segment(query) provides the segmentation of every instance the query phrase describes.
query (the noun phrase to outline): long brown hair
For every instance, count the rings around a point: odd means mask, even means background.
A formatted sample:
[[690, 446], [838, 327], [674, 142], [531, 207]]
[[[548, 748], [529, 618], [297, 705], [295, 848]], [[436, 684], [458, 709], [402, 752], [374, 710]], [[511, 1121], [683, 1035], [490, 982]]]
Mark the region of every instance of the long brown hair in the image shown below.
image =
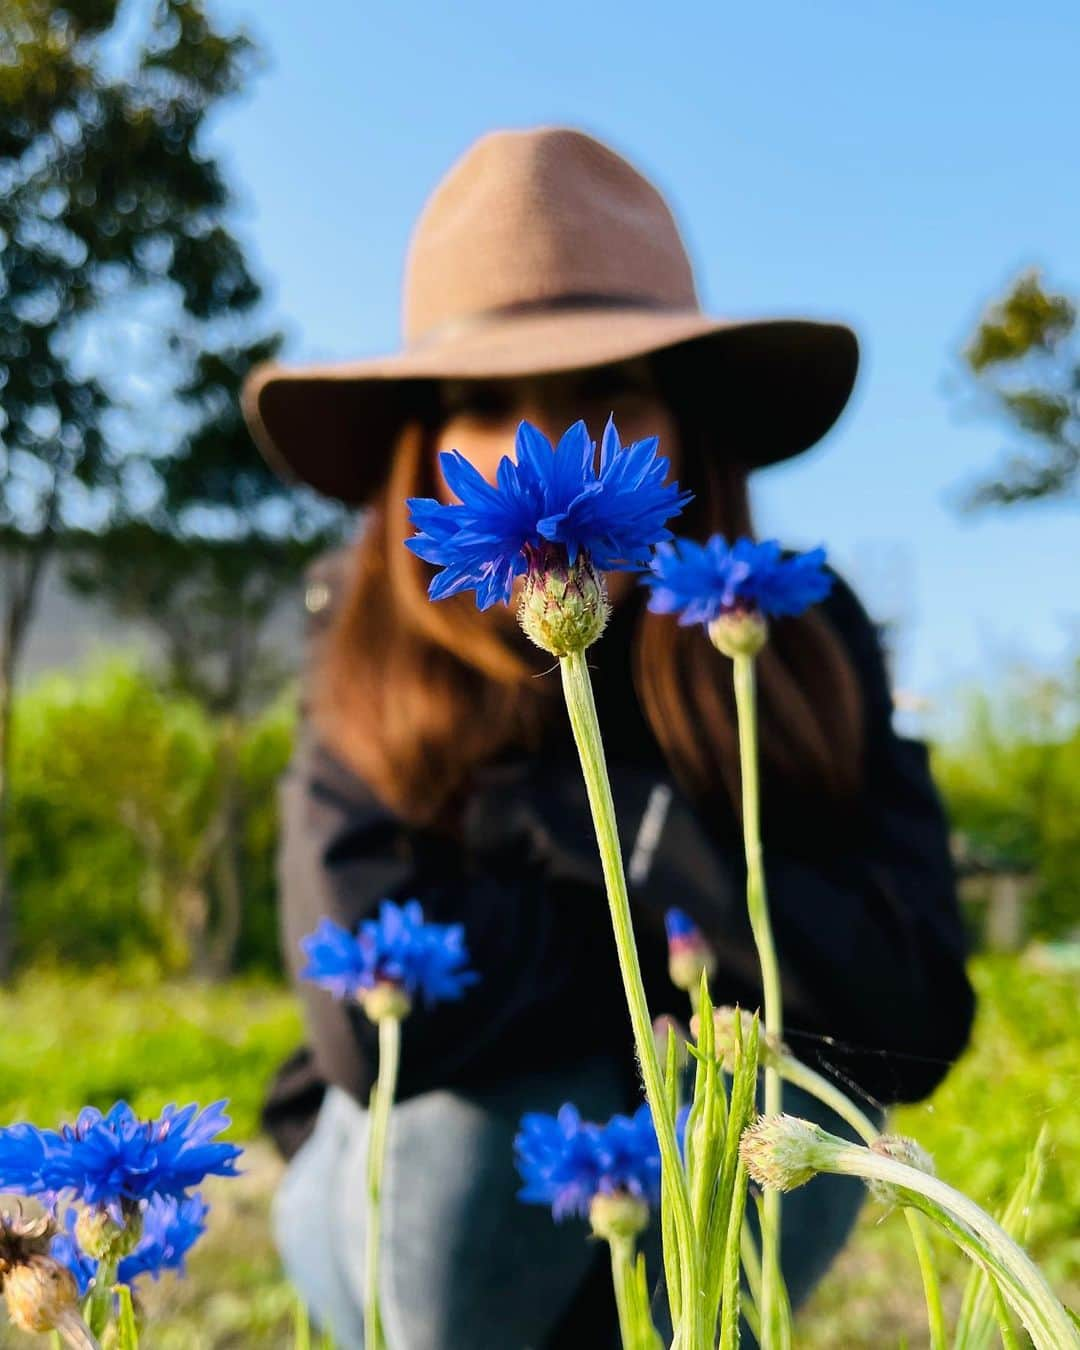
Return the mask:
[[[448, 824], [475, 768], [510, 746], [537, 747], [548, 719], [557, 713], [557, 681], [534, 678], [552, 659], [528, 648], [502, 611], [478, 612], [470, 593], [432, 604], [425, 595], [431, 569], [402, 545], [411, 534], [405, 498], [435, 495], [430, 433], [418, 422], [401, 433], [388, 476], [355, 547], [346, 593], [326, 638], [312, 689], [312, 715], [321, 737], [395, 812], [419, 824]], [[777, 622], [757, 663], [761, 719], [760, 743], [765, 800], [808, 803], [816, 814], [849, 801], [859, 787], [862, 739], [860, 689], [843, 648], [826, 621], [814, 612]], [[646, 717], [676, 779], [699, 800], [726, 797], [739, 809], [739, 767], [730, 662], [714, 650], [698, 628], [679, 628], [669, 616], [641, 615], [633, 641], [633, 679]], [[683, 423], [679, 480], [696, 495], [679, 522], [680, 532], [699, 539], [718, 531], [729, 538], [752, 533], [745, 471], [707, 451], [700, 428]]]

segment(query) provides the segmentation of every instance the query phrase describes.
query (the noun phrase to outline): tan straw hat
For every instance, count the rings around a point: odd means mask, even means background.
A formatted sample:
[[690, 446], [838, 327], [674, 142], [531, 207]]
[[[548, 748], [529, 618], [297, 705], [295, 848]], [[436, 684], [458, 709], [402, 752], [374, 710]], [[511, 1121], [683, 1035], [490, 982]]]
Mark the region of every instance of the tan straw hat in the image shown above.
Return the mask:
[[295, 366], [266, 361], [250, 371], [241, 393], [244, 414], [262, 454], [283, 474], [352, 504], [363, 504], [383, 479], [397, 431], [417, 408], [418, 384], [442, 378], [495, 378], [574, 370], [664, 351], [706, 386], [724, 441], [751, 467], [778, 461], [808, 449], [828, 431], [848, 400], [859, 359], [855, 336], [845, 325], [788, 319], [733, 320], [708, 317], [700, 311], [690, 262], [669, 208], [653, 186], [613, 150], [574, 129], [544, 129], [490, 133], [473, 145], [434, 190], [415, 227], [406, 264], [403, 307], [404, 351], [386, 357]]

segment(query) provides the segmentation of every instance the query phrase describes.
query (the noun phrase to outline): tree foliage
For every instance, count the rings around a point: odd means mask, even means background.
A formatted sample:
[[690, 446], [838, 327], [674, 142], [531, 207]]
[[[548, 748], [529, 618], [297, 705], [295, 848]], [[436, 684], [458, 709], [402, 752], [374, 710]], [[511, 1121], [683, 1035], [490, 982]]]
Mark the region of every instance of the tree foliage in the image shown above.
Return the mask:
[[[341, 517], [285, 490], [261, 463], [241, 423], [236, 395], [252, 363], [277, 354], [281, 335], [247, 331], [262, 295], [228, 219], [234, 200], [220, 165], [204, 146], [207, 118], [242, 87], [257, 63], [249, 36], [213, 27], [202, 0], [146, 0], [121, 7], [117, 0], [0, 0], [0, 561], [3, 573], [0, 637], [0, 978], [11, 963], [12, 940], [4, 858], [12, 689], [46, 562], [62, 547], [72, 578], [120, 613], [155, 628], [164, 645], [173, 684], [224, 718], [222, 749], [239, 742], [238, 718], [279, 681], [260, 645], [268, 618], [309, 557], [336, 535]], [[227, 851], [235, 853], [240, 822], [235, 802], [225, 802]]]
[[1074, 498], [1080, 478], [1080, 341], [1075, 304], [1068, 296], [1045, 289], [1038, 271], [1030, 271], [1019, 277], [1004, 298], [989, 305], [964, 350], [964, 361], [995, 410], [1023, 446], [1010, 453], [996, 473], [973, 484], [966, 494], [965, 507], [973, 509], [1053, 498]]

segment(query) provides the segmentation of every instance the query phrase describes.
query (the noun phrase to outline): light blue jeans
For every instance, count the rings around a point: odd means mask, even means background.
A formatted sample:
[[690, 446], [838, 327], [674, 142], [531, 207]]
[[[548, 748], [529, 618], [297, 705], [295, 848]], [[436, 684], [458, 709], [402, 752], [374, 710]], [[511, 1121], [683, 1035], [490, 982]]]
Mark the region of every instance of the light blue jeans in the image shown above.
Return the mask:
[[[587, 1118], [603, 1120], [626, 1107], [624, 1083], [613, 1064], [600, 1059], [554, 1073], [523, 1076], [476, 1097], [438, 1090], [395, 1105], [388, 1141], [383, 1200], [382, 1314], [390, 1350], [541, 1350], [596, 1261], [607, 1258], [581, 1222], [554, 1223], [547, 1209], [519, 1202], [512, 1144], [523, 1112], [555, 1112], [563, 1102], [573, 1101]], [[340, 1350], [362, 1350], [367, 1112], [345, 1093], [332, 1087], [326, 1095], [314, 1133], [288, 1167], [274, 1205], [275, 1234], [286, 1269], [319, 1324], [332, 1330]], [[805, 1299], [847, 1239], [862, 1199], [862, 1184], [849, 1178], [821, 1178], [784, 1198], [783, 1263], [793, 1305]], [[796, 1089], [786, 1087], [784, 1108], [850, 1137], [837, 1117]], [[562, 1330], [558, 1350], [607, 1350]], [[644, 1242], [650, 1272], [660, 1273], [658, 1235], [652, 1230]]]

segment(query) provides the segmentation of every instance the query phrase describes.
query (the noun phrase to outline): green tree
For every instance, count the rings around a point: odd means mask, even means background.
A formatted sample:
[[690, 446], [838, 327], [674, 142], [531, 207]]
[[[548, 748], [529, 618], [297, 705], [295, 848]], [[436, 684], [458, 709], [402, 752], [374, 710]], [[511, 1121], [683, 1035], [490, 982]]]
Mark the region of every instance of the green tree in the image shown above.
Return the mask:
[[1080, 477], [1080, 342], [1075, 304], [1068, 296], [1045, 289], [1037, 270], [1022, 274], [1003, 299], [990, 303], [964, 349], [963, 359], [997, 415], [1002, 416], [1024, 448], [1013, 450], [996, 473], [972, 484], [963, 503], [969, 509], [1054, 498], [1074, 499]]
[[164, 654], [164, 679], [169, 691], [199, 704], [216, 733], [218, 791], [207, 837], [212, 840], [213, 906], [203, 912], [208, 931], [198, 945], [205, 973], [219, 977], [231, 968], [241, 936], [247, 825], [239, 755], [249, 722], [280, 689], [295, 663], [272, 644], [272, 620], [286, 606], [298, 605], [297, 592], [305, 564], [340, 538], [345, 513], [283, 484], [255, 451], [239, 411], [238, 389], [251, 365], [276, 353], [279, 337], [210, 351], [190, 331], [177, 338], [191, 354], [190, 369], [178, 392], [188, 430], [168, 454], [141, 456], [141, 496], [153, 487], [150, 508], [116, 496], [112, 518], [103, 526], [81, 535], [69, 554], [69, 575], [76, 587], [104, 601], [114, 612], [153, 631]]
[[230, 198], [217, 163], [198, 147], [207, 114], [242, 85], [254, 52], [245, 34], [222, 34], [208, 23], [201, 0], [153, 0], [144, 31], [134, 43], [117, 25], [118, 0], [0, 0], [0, 388], [0, 557], [3, 563], [3, 609], [0, 618], [0, 978], [10, 971], [13, 950], [12, 905], [6, 860], [12, 690], [46, 564], [68, 529], [84, 529], [114, 493], [128, 488], [124, 448], [112, 416], [123, 408], [106, 361], [94, 362], [86, 347], [93, 323], [123, 297], [163, 291], [190, 317], [204, 321], [248, 310], [260, 297], [240, 248], [223, 221]]

